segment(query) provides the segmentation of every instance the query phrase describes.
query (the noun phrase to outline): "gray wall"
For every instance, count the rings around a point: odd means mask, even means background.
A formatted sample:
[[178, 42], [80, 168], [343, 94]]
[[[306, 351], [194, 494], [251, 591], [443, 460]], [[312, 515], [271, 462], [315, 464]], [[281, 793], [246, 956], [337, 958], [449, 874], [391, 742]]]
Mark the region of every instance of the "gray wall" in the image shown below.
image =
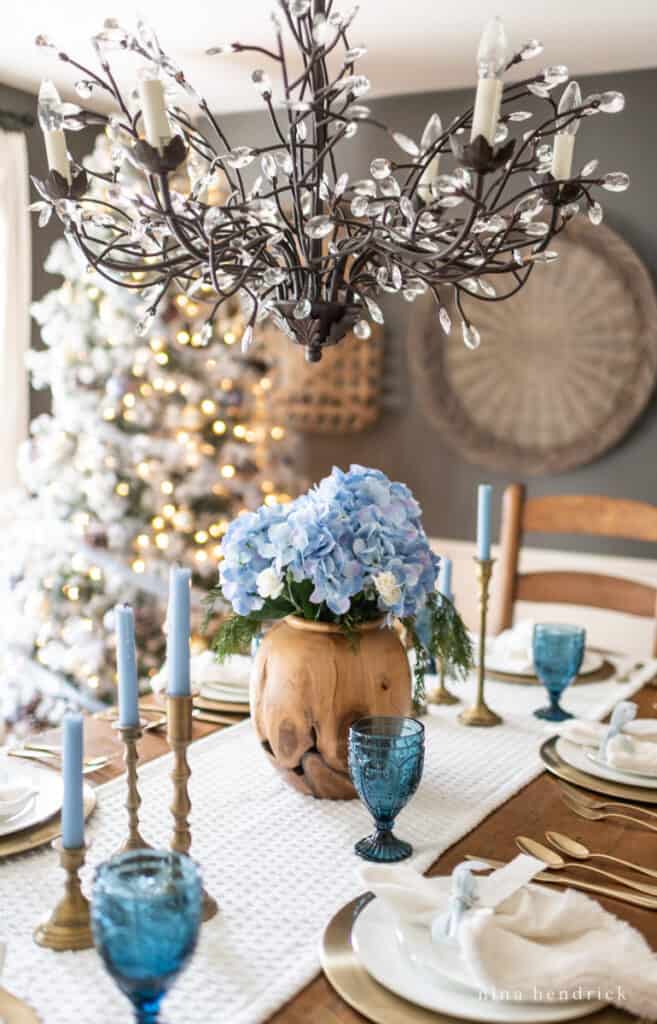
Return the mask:
[[[434, 535], [465, 539], [475, 535], [475, 486], [484, 479], [494, 484], [498, 495], [511, 477], [463, 461], [427, 423], [415, 404], [404, 351], [407, 324], [414, 307], [393, 298], [386, 305], [387, 383], [394, 399], [373, 429], [348, 437], [307, 438], [304, 444], [304, 470], [312, 479], [324, 475], [334, 463], [344, 466], [352, 461], [373, 465], [410, 484], [423, 507], [426, 527]], [[577, 139], [577, 166], [596, 155], [606, 170], [624, 169], [631, 175], [632, 189], [621, 195], [602, 193], [607, 222], [634, 246], [657, 279], [657, 153], [657, 70], [581, 79], [584, 94], [612, 87], [624, 91], [628, 105], [623, 115], [598, 116], [582, 126]], [[536, 495], [555, 493], [601, 493], [657, 503], [657, 399], [621, 444], [592, 464], [561, 475], [529, 479], [529, 492]], [[418, 138], [430, 113], [437, 109], [445, 124], [471, 100], [471, 92], [457, 91], [438, 94], [430, 93], [382, 100], [372, 104], [381, 120]], [[387, 153], [393, 145], [375, 129], [362, 126], [357, 137], [342, 147], [341, 161], [354, 177], [365, 176], [371, 158]], [[222, 121], [232, 145], [270, 138], [266, 117], [256, 114], [230, 116]], [[604, 541], [588, 543], [589, 550], [647, 555], [646, 546]], [[588, 544], [581, 537], [571, 545], [583, 548]], [[559, 547], [569, 546], [569, 538], [559, 539]]]
[[[372, 429], [351, 437], [306, 438], [302, 451], [303, 473], [317, 480], [335, 463], [344, 466], [353, 461], [378, 466], [392, 476], [406, 481], [414, 490], [424, 509], [426, 526], [432, 534], [467, 539], [475, 534], [475, 485], [484, 478], [495, 485], [498, 495], [510, 477], [465, 462], [430, 428], [415, 405], [406, 363], [404, 344], [411, 306], [395, 300], [386, 303], [386, 376], [388, 395], [383, 415]], [[623, 195], [605, 194], [606, 221], [633, 245], [648, 266], [654, 280], [657, 276], [657, 155], [657, 69], [582, 80], [584, 93], [612, 86], [626, 92], [626, 112], [614, 117], [599, 116], [583, 126], [577, 141], [577, 164], [597, 155], [606, 169], [624, 169], [632, 176], [632, 189]], [[593, 464], [562, 475], [533, 478], [529, 483], [530, 493], [603, 493], [657, 503], [657, 399], [622, 443]], [[375, 103], [376, 112], [385, 122], [418, 137], [431, 111], [438, 110], [445, 123], [471, 99], [470, 91], [389, 98]], [[363, 125], [357, 137], [342, 148], [341, 160], [354, 176], [364, 175], [372, 157], [388, 151], [387, 139]], [[270, 138], [266, 117], [256, 113], [223, 118], [232, 145]], [[50, 243], [60, 233], [57, 223], [35, 231], [33, 254], [33, 295], [41, 295], [54, 283], [41, 266]], [[35, 98], [0, 85], [0, 108], [35, 113]], [[45, 160], [38, 126], [27, 134], [32, 173], [43, 174]], [[602, 541], [588, 544], [590, 550], [647, 554], [644, 546]], [[88, 141], [75, 134], [69, 141], [75, 152], [88, 150]], [[36, 396], [34, 412], [43, 407], [43, 396]], [[572, 544], [582, 548], [587, 545], [581, 538]], [[568, 546], [568, 538], [559, 540], [559, 546]]]

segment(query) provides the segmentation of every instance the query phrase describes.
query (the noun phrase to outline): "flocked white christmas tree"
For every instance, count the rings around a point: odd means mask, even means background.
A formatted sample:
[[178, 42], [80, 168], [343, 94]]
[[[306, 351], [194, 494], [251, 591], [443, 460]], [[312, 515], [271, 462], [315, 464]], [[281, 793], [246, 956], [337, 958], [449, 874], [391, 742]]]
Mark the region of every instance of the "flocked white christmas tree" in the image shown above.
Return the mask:
[[169, 308], [139, 338], [140, 296], [109, 285], [83, 265], [65, 240], [52, 248], [45, 268], [65, 281], [33, 307], [45, 348], [29, 354], [32, 386], [52, 391], [52, 414], [37, 417], [18, 460], [25, 491], [17, 510], [15, 494], [7, 508], [0, 569], [4, 612], [0, 622], [0, 655], [4, 652], [3, 677], [16, 681], [31, 660], [100, 696], [111, 695], [115, 680], [112, 609], [119, 600], [135, 605], [142, 678], [154, 672], [162, 661], [167, 569], [173, 560], [192, 567], [197, 609], [202, 595], [216, 580], [220, 541], [232, 516], [265, 502], [287, 501], [299, 487], [292, 459], [293, 441], [275, 415], [275, 377], [264, 346], [241, 351], [240, 341], [245, 325], [238, 307], [229, 307], [210, 338], [203, 332], [204, 304], [178, 292]]

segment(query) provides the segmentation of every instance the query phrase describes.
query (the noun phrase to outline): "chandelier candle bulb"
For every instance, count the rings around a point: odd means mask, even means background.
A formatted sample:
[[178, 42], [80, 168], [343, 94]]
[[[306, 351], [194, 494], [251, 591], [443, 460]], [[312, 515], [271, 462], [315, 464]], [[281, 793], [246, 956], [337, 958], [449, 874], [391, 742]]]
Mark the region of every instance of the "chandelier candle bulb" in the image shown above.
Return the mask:
[[551, 170], [552, 176], [558, 181], [563, 181], [570, 178], [574, 153], [575, 135], [564, 133], [560, 133], [555, 136], [552, 165]]
[[[570, 179], [574, 153], [575, 136], [580, 124], [579, 119], [575, 118], [555, 135], [552, 164], [551, 169], [552, 177], [558, 181]], [[563, 92], [558, 108], [558, 114], [562, 117], [566, 116], [573, 110], [581, 106], [582, 100], [580, 88], [577, 82], [571, 81]]]
[[471, 142], [481, 134], [491, 146], [493, 145], [499, 116], [503, 87], [502, 73], [506, 65], [508, 53], [507, 39], [503, 21], [498, 17], [494, 17], [487, 24], [482, 34], [477, 55], [478, 71], [479, 76], [471, 129]]
[[170, 697], [189, 696], [191, 692], [190, 685], [190, 588], [191, 570], [174, 565], [170, 571], [170, 580], [168, 614], [167, 658], [168, 672], [168, 693]]
[[481, 561], [488, 561], [490, 557], [491, 544], [490, 540], [491, 528], [491, 509], [492, 487], [490, 484], [479, 484], [478, 489], [477, 516], [477, 558]]
[[83, 720], [81, 714], [67, 714], [63, 721], [63, 775], [62, 844], [65, 849], [81, 849], [84, 844], [83, 779], [82, 773], [83, 751]]
[[138, 684], [135, 639], [134, 614], [132, 608], [127, 605], [118, 605], [115, 610], [117, 643], [117, 662], [119, 693], [119, 723], [121, 727], [128, 728], [137, 727], [139, 723], [138, 692]]
[[431, 183], [438, 177], [440, 170], [441, 154], [436, 154], [429, 163], [427, 167], [421, 176], [418, 186], [418, 193], [424, 202], [430, 202], [432, 198]]
[[141, 104], [144, 129], [147, 142], [161, 152], [171, 138], [171, 132], [166, 109], [163, 83], [148, 69], [143, 69], [139, 76], [138, 85], [138, 91]]
[[46, 130], [43, 131], [45, 144], [47, 160], [49, 169], [56, 171], [64, 177], [70, 185], [71, 180], [70, 165], [67, 149], [66, 139], [64, 131], [60, 129]]
[[43, 133], [49, 170], [58, 172], [70, 186], [71, 182], [71, 172], [65, 134], [61, 126], [62, 120], [55, 110], [60, 104], [60, 98], [54, 84], [47, 80], [41, 83], [38, 100], [38, 118]]

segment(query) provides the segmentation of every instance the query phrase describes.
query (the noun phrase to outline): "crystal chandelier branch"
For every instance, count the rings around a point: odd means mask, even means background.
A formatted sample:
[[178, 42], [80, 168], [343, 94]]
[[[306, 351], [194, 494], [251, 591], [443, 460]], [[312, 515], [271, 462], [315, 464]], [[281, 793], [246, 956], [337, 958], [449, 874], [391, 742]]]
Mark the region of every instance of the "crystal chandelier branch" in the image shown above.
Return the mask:
[[[75, 87], [82, 99], [108, 93], [118, 110], [107, 116], [61, 101], [51, 83], [42, 84], [38, 113], [45, 136], [50, 170], [45, 181], [34, 181], [42, 200], [34, 204], [43, 223], [54, 209], [91, 266], [111, 282], [143, 292], [149, 306], [140, 326], [145, 333], [167, 291], [174, 286], [209, 308], [203, 337], [211, 338], [213, 320], [222, 302], [239, 295], [249, 320], [243, 344], [248, 347], [255, 323], [268, 316], [315, 361], [350, 330], [363, 339], [383, 317], [378, 296], [395, 292], [410, 302], [428, 291], [434, 298], [443, 331], [452, 329], [447, 298], [455, 299], [466, 346], [477, 348], [480, 336], [464, 306], [465, 299], [494, 302], [510, 298], [525, 284], [535, 265], [558, 258], [549, 245], [583, 206], [594, 224], [604, 215], [593, 189], [624, 191], [630, 181], [623, 172], [598, 173], [597, 160], [572, 173], [575, 134], [583, 118], [624, 109], [623, 94], [610, 92], [583, 97], [564, 66], [548, 66], [534, 76], [504, 84], [507, 70], [542, 53], [542, 45], [534, 39], [509, 57], [503, 24], [496, 18], [485, 29], [478, 52], [479, 81], [474, 104], [444, 127], [437, 112], [431, 115], [419, 140], [383, 124], [363, 101], [371, 83], [355, 68], [366, 47], [349, 43], [348, 34], [357, 9], [344, 16], [327, 0], [281, 0], [273, 15], [275, 48], [234, 43], [209, 49], [208, 54], [252, 53], [264, 58], [280, 72], [283, 93], [275, 95], [270, 75], [259, 67], [250, 76], [269, 114], [273, 139], [263, 146], [231, 146], [219, 119], [162, 48], [154, 32], [141, 20], [132, 34], [110, 19], [92, 41], [101, 67], [97, 73], [60, 50], [57, 56], [82, 74]], [[373, 159], [368, 176], [354, 181], [340, 169], [337, 151], [365, 125], [386, 133], [398, 156]], [[89, 125], [103, 125], [111, 141], [113, 172], [107, 175], [71, 163], [63, 130], [79, 130]], [[111, 51], [131, 51], [141, 64], [136, 90], [123, 94], [109, 65]], [[510, 129], [535, 115], [515, 105], [530, 97], [544, 104], [545, 116], [516, 140]], [[196, 102], [200, 125], [176, 101], [181, 91]], [[290, 35], [303, 69], [293, 76], [285, 39]], [[87, 194], [90, 173], [104, 181], [103, 197]], [[212, 196], [227, 183], [228, 197], [218, 206]], [[39, 36], [38, 45], [55, 48], [47, 37]], [[553, 91], [565, 84], [558, 102]]]

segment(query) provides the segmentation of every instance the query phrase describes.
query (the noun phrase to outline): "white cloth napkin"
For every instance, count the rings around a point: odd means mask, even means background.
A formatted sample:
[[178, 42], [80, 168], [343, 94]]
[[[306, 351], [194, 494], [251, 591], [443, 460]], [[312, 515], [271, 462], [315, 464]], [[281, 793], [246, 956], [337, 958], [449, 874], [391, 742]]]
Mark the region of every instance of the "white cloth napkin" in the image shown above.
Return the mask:
[[29, 805], [38, 793], [38, 788], [31, 780], [19, 777], [8, 781], [0, 782], [0, 822], [6, 821], [18, 814]]
[[607, 744], [605, 761], [610, 766], [622, 771], [647, 775], [657, 776], [657, 743], [649, 742], [644, 742], [619, 734], [610, 739]]
[[[210, 699], [241, 699], [248, 700], [249, 683], [252, 661], [250, 657], [238, 655], [230, 656], [225, 662], [218, 664], [212, 651], [205, 651], [190, 658], [190, 675], [192, 688], [199, 691], [201, 695]], [[151, 683], [154, 692], [160, 692], [166, 689], [168, 679], [167, 662], [152, 679]], [[223, 696], [217, 696], [217, 691], [221, 692]]]
[[597, 747], [599, 759], [610, 766], [622, 770], [657, 776], [657, 719], [636, 719], [637, 707], [636, 703], [622, 700], [614, 709], [609, 723], [597, 723], [572, 720], [565, 723], [559, 729], [560, 735], [578, 745]]
[[494, 659], [496, 664], [502, 665], [511, 671], [526, 674], [532, 673], [534, 669], [533, 652], [533, 633], [535, 624], [533, 620], [523, 620], [486, 642], [486, 655]]
[[[608, 727], [607, 723], [591, 722], [573, 718], [559, 726], [558, 733], [566, 739], [578, 745], [593, 747], [598, 747], [603, 738]], [[624, 725], [620, 734], [634, 739], [657, 744], [657, 718], [645, 718], [643, 719], [636, 719]]]
[[[534, 1001], [538, 992], [569, 992], [572, 998], [602, 999], [641, 1016], [653, 1017], [657, 1003], [657, 959], [640, 933], [602, 908], [597, 902], [571, 889], [563, 891], [525, 883], [530, 876], [545, 868], [541, 861], [523, 855], [484, 879], [477, 879], [478, 898], [462, 911], [454, 939], [470, 972], [474, 987], [485, 993], [513, 992], [515, 998]], [[407, 866], [368, 865], [358, 871], [361, 882], [387, 905], [397, 921], [430, 926], [437, 921], [442, 924], [454, 906], [454, 889], [451, 877], [426, 878]], [[441, 937], [435, 934], [437, 962], [441, 956]]]

